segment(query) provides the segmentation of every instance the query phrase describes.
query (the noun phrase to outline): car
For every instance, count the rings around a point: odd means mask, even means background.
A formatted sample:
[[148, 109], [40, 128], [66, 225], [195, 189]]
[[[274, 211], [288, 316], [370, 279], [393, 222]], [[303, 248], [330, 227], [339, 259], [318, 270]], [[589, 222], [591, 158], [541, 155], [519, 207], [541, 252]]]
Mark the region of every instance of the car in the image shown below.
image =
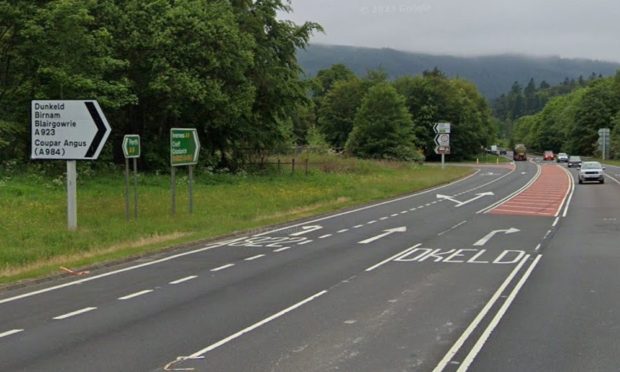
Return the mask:
[[572, 166], [578, 167], [581, 165], [582, 161], [580, 157], [578, 156], [569, 156], [568, 160], [567, 161], [567, 167], [571, 168]]
[[568, 155], [565, 153], [559, 153], [556, 158], [556, 160], [558, 163], [563, 162], [568, 162]]
[[544, 153], [543, 160], [547, 161], [549, 160], [551, 161], [555, 159], [555, 157], [553, 151], [544, 151]]
[[598, 182], [602, 184], [604, 183], [604, 172], [603, 172], [605, 168], [598, 162], [594, 161], [582, 162], [578, 175], [579, 185], [587, 181], [591, 181]]

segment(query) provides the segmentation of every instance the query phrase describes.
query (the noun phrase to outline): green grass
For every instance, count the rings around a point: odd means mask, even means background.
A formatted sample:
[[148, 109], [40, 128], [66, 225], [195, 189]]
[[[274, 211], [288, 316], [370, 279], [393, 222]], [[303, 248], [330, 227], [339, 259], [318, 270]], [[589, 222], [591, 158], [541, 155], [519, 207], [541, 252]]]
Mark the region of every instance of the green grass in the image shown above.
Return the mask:
[[242, 175], [212, 174], [196, 171], [194, 190], [194, 215], [188, 214], [187, 175], [180, 171], [177, 186], [177, 215], [170, 216], [170, 175], [140, 174], [139, 179], [139, 217], [137, 221], [126, 222], [124, 211], [124, 179], [121, 171], [100, 175], [85, 174], [78, 169], [78, 231], [67, 232], [65, 183], [62, 177], [43, 176], [32, 172], [20, 175], [0, 176], [0, 284], [59, 272], [59, 266], [78, 267], [135, 256], [179, 245], [319, 214], [419, 190], [442, 184], [469, 174], [472, 170], [461, 167], [448, 167], [443, 171], [436, 167], [394, 163], [336, 159], [328, 157], [313, 157], [307, 177], [301, 164], [293, 176], [288, 168], [280, 172], [268, 171], [261, 175]]

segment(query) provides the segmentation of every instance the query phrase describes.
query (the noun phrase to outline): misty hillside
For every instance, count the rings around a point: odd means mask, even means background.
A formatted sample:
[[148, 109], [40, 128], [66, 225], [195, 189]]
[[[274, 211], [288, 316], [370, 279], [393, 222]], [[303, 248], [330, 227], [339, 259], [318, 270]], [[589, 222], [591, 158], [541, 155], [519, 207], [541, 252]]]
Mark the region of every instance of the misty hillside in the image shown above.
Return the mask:
[[620, 63], [615, 63], [582, 59], [568, 59], [556, 57], [533, 57], [517, 55], [503, 55], [472, 57], [456, 57], [406, 52], [389, 49], [378, 49], [314, 44], [298, 52], [298, 60], [308, 76], [313, 76], [320, 70], [337, 63], [345, 64], [357, 74], [363, 75], [370, 69], [382, 68], [393, 78], [405, 75], [415, 75], [437, 67], [449, 76], [458, 76], [474, 82], [487, 98], [494, 98], [509, 90], [515, 80], [525, 86], [532, 76], [538, 84], [543, 80], [551, 84], [562, 82], [566, 77], [576, 79], [581, 75], [585, 78], [592, 74], [613, 75], [620, 67]]

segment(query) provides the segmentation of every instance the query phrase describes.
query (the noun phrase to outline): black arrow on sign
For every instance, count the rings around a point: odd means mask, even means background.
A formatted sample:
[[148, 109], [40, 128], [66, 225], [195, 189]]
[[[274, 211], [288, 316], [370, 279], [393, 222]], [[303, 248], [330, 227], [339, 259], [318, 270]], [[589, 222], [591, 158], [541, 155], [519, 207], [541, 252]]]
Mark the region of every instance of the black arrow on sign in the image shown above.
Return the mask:
[[103, 122], [93, 102], [84, 102], [89, 112], [97, 127], [98, 131], [95, 136], [89, 148], [86, 153], [85, 157], [90, 158], [88, 157], [93, 157], [95, 153], [98, 148], [100, 143], [105, 135], [106, 131], [106, 127]]

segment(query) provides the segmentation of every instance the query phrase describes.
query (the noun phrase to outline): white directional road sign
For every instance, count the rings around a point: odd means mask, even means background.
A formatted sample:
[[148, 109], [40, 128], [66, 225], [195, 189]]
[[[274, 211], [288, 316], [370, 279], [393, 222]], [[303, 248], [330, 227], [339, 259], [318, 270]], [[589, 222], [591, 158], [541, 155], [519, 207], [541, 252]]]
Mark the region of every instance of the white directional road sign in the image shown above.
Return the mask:
[[448, 134], [437, 134], [435, 138], [435, 142], [437, 146], [445, 147], [449, 147], [450, 145], [450, 135]]
[[97, 101], [93, 100], [32, 100], [31, 115], [31, 159], [40, 159], [83, 160], [93, 160], [97, 159], [111, 131], [110, 127]]
[[436, 123], [433, 128], [435, 132], [435, 133], [442, 134], [450, 134], [451, 132], [451, 124], [449, 123]]

